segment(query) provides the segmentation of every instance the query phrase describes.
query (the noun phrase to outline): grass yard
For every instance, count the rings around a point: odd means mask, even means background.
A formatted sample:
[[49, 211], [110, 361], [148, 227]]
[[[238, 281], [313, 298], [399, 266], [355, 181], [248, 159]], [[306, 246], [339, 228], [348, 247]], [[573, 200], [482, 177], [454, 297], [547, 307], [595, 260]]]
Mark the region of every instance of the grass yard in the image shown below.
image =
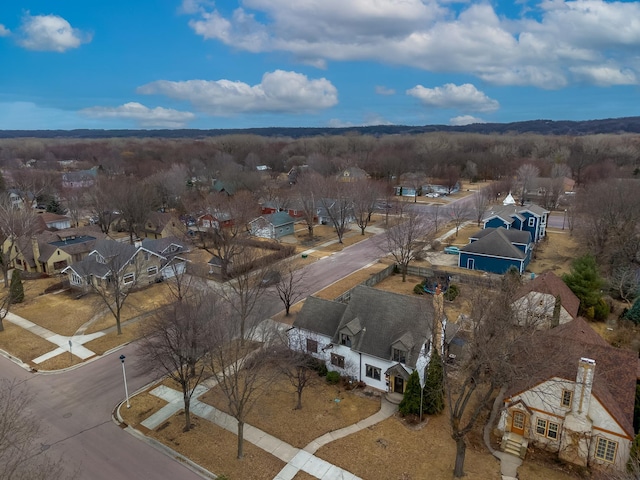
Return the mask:
[[[295, 391], [286, 378], [281, 378], [266, 394], [261, 395], [247, 419], [248, 423], [298, 448], [302, 448], [310, 442], [326, 433], [355, 423], [377, 412], [380, 408], [380, 399], [376, 397], [369, 397], [345, 390], [341, 387], [327, 384], [324, 378], [319, 377], [313, 386], [303, 392], [302, 402], [303, 408], [299, 410], [294, 410], [296, 403]], [[227, 401], [219, 388], [214, 388], [201, 397], [201, 401], [228, 413]]]
[[[115, 330], [108, 333], [108, 334], [86, 343], [84, 346], [98, 355], [102, 355], [106, 352], [118, 346], [128, 343], [137, 339], [143, 334], [143, 320], [132, 323], [122, 325], [122, 334], [118, 336]], [[115, 321], [112, 317], [113, 324], [111, 325], [115, 326]]]
[[12, 324], [5, 319], [3, 322], [4, 327], [4, 331], [0, 333], [0, 348], [11, 355], [32, 366], [37, 367], [30, 361], [58, 347], [57, 346], [30, 332]]
[[559, 276], [570, 271], [571, 261], [580, 255], [579, 244], [574, 237], [562, 231], [551, 231], [547, 230], [547, 238], [538, 244], [534, 253], [534, 258], [529, 265], [527, 270], [534, 273], [539, 274], [545, 271], [550, 270]]

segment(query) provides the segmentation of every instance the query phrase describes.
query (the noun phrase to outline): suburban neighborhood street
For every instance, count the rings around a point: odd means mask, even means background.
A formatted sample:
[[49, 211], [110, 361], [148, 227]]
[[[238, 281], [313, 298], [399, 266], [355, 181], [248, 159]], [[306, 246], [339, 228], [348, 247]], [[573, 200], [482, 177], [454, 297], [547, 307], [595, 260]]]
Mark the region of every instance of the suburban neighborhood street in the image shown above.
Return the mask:
[[[165, 455], [146, 443], [125, 432], [113, 422], [111, 417], [114, 407], [124, 399], [124, 386], [120, 356], [124, 353], [129, 392], [132, 393], [154, 380], [137, 369], [136, 347], [134, 343], [79, 367], [62, 373], [46, 374], [28, 372], [5, 357], [1, 357], [2, 377], [26, 383], [34, 399], [30, 409], [33, 416], [41, 419], [44, 432], [40, 442], [42, 450], [53, 458], [62, 458], [68, 474], [79, 472], [79, 479], [105, 480], [138, 478], [145, 479], [195, 479], [200, 477], [180, 463]], [[302, 299], [378, 259], [382, 254], [379, 245], [384, 245], [384, 235], [376, 235], [305, 267], [304, 284], [305, 294]], [[260, 315], [267, 318], [282, 310], [283, 306], [277, 296], [266, 294], [259, 308]]]

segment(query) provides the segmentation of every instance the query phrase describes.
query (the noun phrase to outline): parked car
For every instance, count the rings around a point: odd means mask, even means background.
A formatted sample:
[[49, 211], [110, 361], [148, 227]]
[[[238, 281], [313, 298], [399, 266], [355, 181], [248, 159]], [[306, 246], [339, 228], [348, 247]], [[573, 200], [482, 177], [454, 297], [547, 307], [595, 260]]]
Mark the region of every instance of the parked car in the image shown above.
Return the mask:
[[458, 255], [460, 252], [459, 247], [455, 246], [446, 246], [444, 249], [444, 253], [447, 254], [451, 254]]
[[260, 283], [260, 286], [265, 288], [276, 284], [281, 281], [281, 274], [277, 271], [271, 270], [266, 272]]

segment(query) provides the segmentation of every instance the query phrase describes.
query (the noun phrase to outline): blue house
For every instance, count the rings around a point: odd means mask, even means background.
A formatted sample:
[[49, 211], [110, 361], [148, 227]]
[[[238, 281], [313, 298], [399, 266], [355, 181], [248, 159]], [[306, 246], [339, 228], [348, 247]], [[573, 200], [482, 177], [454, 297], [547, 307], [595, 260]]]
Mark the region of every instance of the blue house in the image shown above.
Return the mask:
[[277, 212], [272, 214], [259, 217], [249, 222], [250, 233], [255, 236], [265, 238], [278, 239], [284, 236], [294, 234], [294, 219], [286, 212]]
[[546, 234], [547, 224], [547, 220], [549, 216], [549, 211], [537, 205], [531, 203], [523, 206], [517, 205], [504, 205], [500, 207], [493, 207], [483, 218], [484, 228], [497, 228], [502, 227], [511, 230], [522, 230], [530, 233], [532, 240], [536, 243], [543, 239]]
[[512, 266], [516, 267], [520, 273], [524, 272], [531, 259], [531, 254], [533, 247], [531, 235], [528, 231], [513, 229], [489, 227], [479, 231], [470, 238], [470, 243], [459, 250], [458, 266], [472, 270], [479, 270], [499, 274], [503, 274]]
[[517, 230], [529, 232], [534, 243], [538, 243], [545, 236], [548, 217], [550, 212], [535, 204], [529, 204], [522, 206], [510, 204], [501, 206], [494, 207], [483, 217], [483, 228], [504, 228], [510, 230]]

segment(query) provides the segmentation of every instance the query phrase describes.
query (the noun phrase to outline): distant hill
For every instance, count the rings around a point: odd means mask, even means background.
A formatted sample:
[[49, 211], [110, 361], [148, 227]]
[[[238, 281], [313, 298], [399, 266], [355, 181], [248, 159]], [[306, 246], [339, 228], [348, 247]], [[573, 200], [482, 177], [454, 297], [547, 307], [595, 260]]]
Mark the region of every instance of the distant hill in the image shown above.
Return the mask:
[[220, 129], [200, 130], [196, 129], [158, 130], [110, 130], [88, 129], [66, 130], [0, 130], [0, 138], [64, 138], [87, 139], [125, 137], [167, 138], [197, 138], [236, 134], [248, 134], [271, 137], [287, 137], [296, 138], [312, 136], [337, 135], [353, 132], [377, 136], [399, 134], [415, 134], [431, 132], [461, 132], [487, 134], [522, 134], [529, 133], [545, 135], [567, 135], [576, 136], [598, 134], [640, 133], [640, 117], [618, 118], [581, 121], [565, 121], [537, 120], [509, 123], [482, 123], [462, 126], [430, 125], [420, 126], [386, 125], [336, 128], [280, 127], [241, 129]]

